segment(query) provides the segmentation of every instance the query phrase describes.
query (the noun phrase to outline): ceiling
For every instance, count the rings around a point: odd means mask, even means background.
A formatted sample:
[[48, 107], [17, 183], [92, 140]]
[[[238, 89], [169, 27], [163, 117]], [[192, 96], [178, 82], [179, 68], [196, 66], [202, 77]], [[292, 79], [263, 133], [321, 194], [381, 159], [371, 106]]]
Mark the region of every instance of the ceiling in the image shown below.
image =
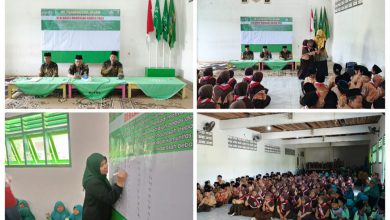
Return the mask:
[[292, 124], [288, 124], [274, 125], [270, 126], [271, 130], [266, 126], [256, 127], [252, 127], [248, 129], [250, 129], [261, 133], [278, 132], [288, 131], [305, 130], [324, 128], [328, 128], [348, 126], [356, 125], [371, 124], [376, 123], [380, 120], [381, 116], [373, 116], [369, 117], [360, 117], [347, 119], [331, 120], [327, 121], [311, 122]]
[[200, 114], [214, 118], [221, 120], [237, 119], [242, 118], [247, 118], [261, 116], [276, 114], [278, 113], [198, 113]]

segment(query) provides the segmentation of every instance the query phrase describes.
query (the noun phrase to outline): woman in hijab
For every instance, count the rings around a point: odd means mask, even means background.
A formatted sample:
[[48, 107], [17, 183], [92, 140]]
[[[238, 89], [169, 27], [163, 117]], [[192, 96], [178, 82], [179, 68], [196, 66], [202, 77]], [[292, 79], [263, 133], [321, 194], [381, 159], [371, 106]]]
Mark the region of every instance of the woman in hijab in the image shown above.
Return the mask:
[[74, 205], [73, 212], [69, 217], [69, 220], [82, 220], [83, 207], [80, 205], [76, 205], [75, 207]]
[[314, 39], [314, 41], [317, 47], [317, 52], [314, 58], [315, 62], [315, 67], [317, 71], [317, 74], [320, 75], [326, 76], [328, 75], [328, 71], [327, 60], [328, 56], [325, 46], [326, 48], [326, 38], [325, 34], [323, 30], [319, 29]]
[[128, 174], [124, 171], [119, 171], [116, 176], [117, 180], [115, 184], [111, 185], [108, 180], [106, 176], [108, 172], [107, 158], [102, 155], [98, 153], [94, 153], [88, 157], [82, 183], [85, 190], [85, 196], [83, 208], [83, 214], [82, 216], [83, 220], [110, 220], [112, 212], [112, 207], [116, 202], [119, 198], [122, 192]]
[[53, 211], [52, 210], [50, 217], [51, 215], [51, 220], [65, 220], [68, 216], [69, 218], [70, 213], [69, 212], [65, 207], [64, 203], [60, 201], [57, 201], [55, 204]]
[[27, 202], [27, 201], [24, 200], [20, 200], [19, 203], [19, 211], [21, 219], [22, 220], [35, 220], [35, 216], [32, 213]]

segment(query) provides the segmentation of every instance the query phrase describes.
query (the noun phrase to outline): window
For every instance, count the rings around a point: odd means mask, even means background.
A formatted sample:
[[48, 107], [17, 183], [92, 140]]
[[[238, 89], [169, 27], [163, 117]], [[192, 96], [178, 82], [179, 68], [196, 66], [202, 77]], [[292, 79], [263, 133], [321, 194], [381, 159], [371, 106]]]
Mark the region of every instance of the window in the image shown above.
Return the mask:
[[377, 162], [377, 153], [376, 155], [377, 150], [377, 146], [376, 144], [372, 146], [371, 155], [371, 163], [374, 164]]
[[69, 118], [67, 113], [38, 113], [14, 117], [5, 120], [5, 144], [6, 148], [5, 163], [6, 166], [20, 167], [27, 166], [70, 166], [70, 158], [69, 135]]

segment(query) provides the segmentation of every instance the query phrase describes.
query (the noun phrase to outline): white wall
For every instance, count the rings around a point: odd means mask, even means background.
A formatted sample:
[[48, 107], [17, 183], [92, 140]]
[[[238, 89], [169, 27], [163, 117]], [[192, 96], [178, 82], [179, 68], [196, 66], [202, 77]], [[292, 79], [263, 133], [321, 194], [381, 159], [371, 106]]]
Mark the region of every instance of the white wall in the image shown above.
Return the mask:
[[[239, 176], [246, 175], [254, 176], [261, 173], [263, 175], [268, 172], [285, 172], [289, 171], [294, 172], [296, 168], [296, 156], [284, 155], [284, 148], [277, 141], [273, 140], [272, 143], [263, 141], [259, 142], [257, 151], [244, 150], [228, 148], [227, 143], [227, 135], [248, 139], [252, 139], [252, 135], [257, 133], [247, 129], [221, 130], [219, 127], [219, 121], [213, 118], [198, 114], [197, 129], [202, 129], [205, 122], [215, 121], [216, 125], [213, 131], [213, 136], [214, 142], [213, 146], [203, 145], [197, 145], [198, 149], [197, 161], [198, 167], [198, 172], [197, 181], [203, 184], [207, 180], [214, 181], [219, 173], [227, 180], [233, 179]], [[264, 153], [264, 144], [269, 144], [273, 146], [281, 146], [281, 154]]]
[[[376, 64], [384, 70], [385, 62], [385, 0], [368, 0], [363, 1], [363, 5], [338, 13], [334, 15], [334, 31], [333, 54], [333, 61], [335, 62], [344, 64], [350, 61], [354, 61], [365, 65], [371, 69], [372, 65]], [[334, 0], [332, 0], [332, 5], [334, 8]]]
[[[231, 0], [198, 0], [198, 62], [211, 61], [225, 61], [235, 59], [240, 59], [240, 54], [241, 48], [240, 41], [240, 16], [246, 16], [269, 17], [293, 17], [293, 56], [299, 58], [301, 54], [301, 45], [304, 39], [312, 38], [314, 34], [311, 35], [309, 31], [310, 21], [310, 10], [317, 8], [318, 18], [321, 6], [326, 8], [329, 23], [333, 24], [333, 9], [330, 0], [272, 0], [270, 4], [264, 4], [264, 1], [255, 2], [251, 1], [247, 4], [242, 4], [240, 0], [235, 1]], [[331, 56], [333, 35], [327, 43], [328, 52]], [[258, 53], [254, 55], [258, 58]]]
[[[6, 8], [5, 13], [5, 54], [6, 60], [5, 75], [37, 75], [41, 62], [41, 19], [40, 14], [42, 8], [76, 8], [99, 9], [121, 9], [121, 62], [123, 63], [125, 75], [132, 76], [144, 76], [144, 67], [148, 66], [148, 49], [146, 41], [146, 21], [147, 5], [148, 1], [135, 1], [119, 0], [115, 1], [97, 0], [72, 1], [52, 0], [37, 0], [33, 1], [25, 0], [7, 0], [5, 3]], [[192, 59], [193, 8], [193, 4], [183, 0], [175, 0], [177, 22], [176, 26], [177, 34], [177, 40], [174, 48], [172, 51], [172, 67], [176, 68], [177, 74], [190, 81], [192, 81], [193, 76]], [[101, 64], [89, 64], [91, 75], [100, 75]], [[156, 55], [155, 34], [152, 38], [151, 48], [152, 56], [152, 64], [155, 65]], [[59, 64], [59, 71], [60, 75], [66, 75], [69, 64]], [[162, 44], [160, 41], [159, 58], [159, 66], [162, 66]], [[169, 52], [167, 44], [165, 46], [165, 61], [167, 66]], [[161, 10], [163, 10], [164, 1], [160, 0]], [[155, 0], [152, 2], [154, 10]]]
[[[383, 115], [378, 123], [377, 129], [381, 129], [380, 130], [379, 134], [375, 135], [371, 135], [370, 143], [370, 147], [374, 146], [373, 145], [378, 143], [379, 139], [385, 135], [385, 118]], [[378, 161], [374, 164], [373, 165], [373, 172], [379, 173], [380, 177], [382, 175], [383, 163], [378, 163]], [[378, 157], [378, 150], [377, 152], [377, 159]], [[386, 153], [386, 148], [385, 151]]]
[[75, 204], [83, 204], [84, 198], [84, 194], [82, 184], [82, 178], [84, 171], [87, 157], [91, 154], [97, 152], [108, 156], [109, 137], [108, 114], [98, 113], [70, 113], [70, 125], [71, 167], [57, 168], [6, 168], [5, 172], [11, 176], [13, 181], [11, 187], [16, 198], [28, 200], [36, 219], [45, 219], [45, 213], [52, 211], [55, 201], [62, 200], [70, 212]]

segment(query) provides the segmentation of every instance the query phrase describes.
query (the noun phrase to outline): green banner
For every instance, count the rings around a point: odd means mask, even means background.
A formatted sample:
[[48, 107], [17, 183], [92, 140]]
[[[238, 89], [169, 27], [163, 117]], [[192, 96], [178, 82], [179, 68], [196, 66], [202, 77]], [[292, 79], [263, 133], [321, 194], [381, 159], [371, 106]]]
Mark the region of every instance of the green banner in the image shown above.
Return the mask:
[[112, 129], [114, 124], [119, 124], [118, 128], [110, 132], [110, 145], [109, 154], [111, 159], [125, 159], [129, 157], [136, 156], [185, 151], [189, 151], [193, 149], [193, 117], [192, 113], [146, 113], [138, 115], [132, 119], [127, 124], [124, 120], [126, 113], [121, 116], [117, 117], [110, 123], [110, 129]]

